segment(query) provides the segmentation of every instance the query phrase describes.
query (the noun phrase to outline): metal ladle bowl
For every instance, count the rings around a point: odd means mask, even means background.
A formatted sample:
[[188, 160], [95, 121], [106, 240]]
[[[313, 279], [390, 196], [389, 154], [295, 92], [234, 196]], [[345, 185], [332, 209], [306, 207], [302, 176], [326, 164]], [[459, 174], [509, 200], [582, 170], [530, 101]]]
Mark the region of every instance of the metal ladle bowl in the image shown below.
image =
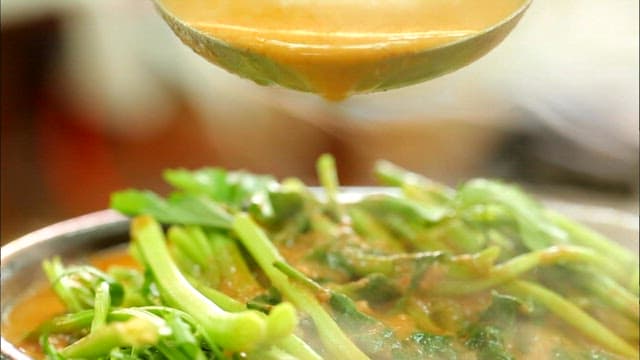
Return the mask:
[[[377, 58], [374, 63], [364, 59], [362, 65], [368, 68], [367, 75], [360, 79], [346, 95], [380, 91], [407, 86], [428, 80], [452, 72], [477, 60], [499, 44], [514, 28], [530, 5], [532, 0], [522, 0], [521, 6], [510, 15], [498, 23], [480, 32], [453, 42], [415, 52], [410, 52]], [[207, 60], [233, 73], [262, 85], [277, 85], [306, 92], [319, 93], [318, 89], [292, 68], [274, 59], [247, 49], [238, 48], [194, 28], [170, 13], [160, 0], [153, 0], [156, 7], [166, 22], [181, 41]]]

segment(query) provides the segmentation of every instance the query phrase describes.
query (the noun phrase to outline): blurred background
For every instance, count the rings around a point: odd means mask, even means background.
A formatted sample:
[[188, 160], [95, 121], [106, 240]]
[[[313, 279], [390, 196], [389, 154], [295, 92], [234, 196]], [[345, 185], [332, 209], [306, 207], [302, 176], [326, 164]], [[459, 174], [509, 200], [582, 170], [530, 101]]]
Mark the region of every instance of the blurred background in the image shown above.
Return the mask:
[[376, 159], [384, 158], [453, 186], [471, 176], [499, 177], [518, 182], [540, 197], [611, 207], [637, 214], [639, 178], [638, 0], [536, 0], [520, 24], [508, 38], [487, 56], [459, 71], [419, 85], [383, 93], [355, 97], [333, 104], [313, 95], [255, 85], [208, 64], [177, 40], [147, 1], [113, 0], [2, 0], [1, 86], [1, 205], [2, 243], [53, 222], [107, 207], [110, 192], [128, 187], [147, 188], [160, 192], [167, 190], [160, 177], [162, 169], [169, 167], [221, 166], [273, 174], [279, 177], [294, 176], [315, 185], [314, 161], [320, 153], [331, 152], [337, 159], [341, 182], [346, 185], [372, 185], [371, 168]]

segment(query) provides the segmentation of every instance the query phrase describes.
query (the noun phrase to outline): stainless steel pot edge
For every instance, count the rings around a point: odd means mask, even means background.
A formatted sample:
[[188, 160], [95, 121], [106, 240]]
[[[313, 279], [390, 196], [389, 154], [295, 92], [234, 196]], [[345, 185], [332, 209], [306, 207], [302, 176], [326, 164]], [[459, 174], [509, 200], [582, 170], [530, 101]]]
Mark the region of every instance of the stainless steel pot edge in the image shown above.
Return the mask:
[[6, 262], [11, 260], [15, 255], [28, 248], [56, 237], [90, 230], [98, 226], [113, 222], [120, 222], [127, 219], [124, 216], [112, 210], [107, 209], [94, 212], [59, 222], [45, 227], [25, 235], [1, 247], [0, 262], [3, 268]]

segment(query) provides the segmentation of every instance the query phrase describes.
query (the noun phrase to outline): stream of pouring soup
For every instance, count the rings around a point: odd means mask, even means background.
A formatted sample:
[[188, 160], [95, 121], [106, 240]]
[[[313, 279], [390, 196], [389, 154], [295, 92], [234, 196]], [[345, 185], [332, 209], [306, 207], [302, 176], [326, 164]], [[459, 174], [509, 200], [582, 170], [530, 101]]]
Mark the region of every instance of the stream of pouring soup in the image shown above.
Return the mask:
[[330, 99], [340, 99], [348, 95], [361, 79], [375, 69], [374, 65], [386, 58], [419, 52], [464, 38], [495, 25], [513, 13], [523, 4], [522, 0], [283, 0], [246, 1], [242, 0], [161, 0], [166, 9], [175, 16], [193, 27], [233, 46], [270, 58], [296, 71], [314, 91]]

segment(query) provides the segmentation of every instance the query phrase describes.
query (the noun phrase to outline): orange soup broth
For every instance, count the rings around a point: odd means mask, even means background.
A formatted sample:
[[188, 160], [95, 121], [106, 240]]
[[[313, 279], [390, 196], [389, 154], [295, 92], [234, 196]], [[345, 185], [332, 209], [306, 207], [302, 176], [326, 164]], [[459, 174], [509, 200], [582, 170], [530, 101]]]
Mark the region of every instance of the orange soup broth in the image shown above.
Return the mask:
[[259, 1], [227, 0], [160, 0], [165, 8], [180, 20], [203, 32], [232, 46], [274, 60], [301, 75], [310, 87], [329, 99], [342, 99], [364, 77], [371, 74], [381, 60], [400, 55], [416, 53], [454, 42], [487, 29], [507, 18], [523, 5], [523, 0], [325, 0], [321, 1], [303, 0], [263, 0]]

